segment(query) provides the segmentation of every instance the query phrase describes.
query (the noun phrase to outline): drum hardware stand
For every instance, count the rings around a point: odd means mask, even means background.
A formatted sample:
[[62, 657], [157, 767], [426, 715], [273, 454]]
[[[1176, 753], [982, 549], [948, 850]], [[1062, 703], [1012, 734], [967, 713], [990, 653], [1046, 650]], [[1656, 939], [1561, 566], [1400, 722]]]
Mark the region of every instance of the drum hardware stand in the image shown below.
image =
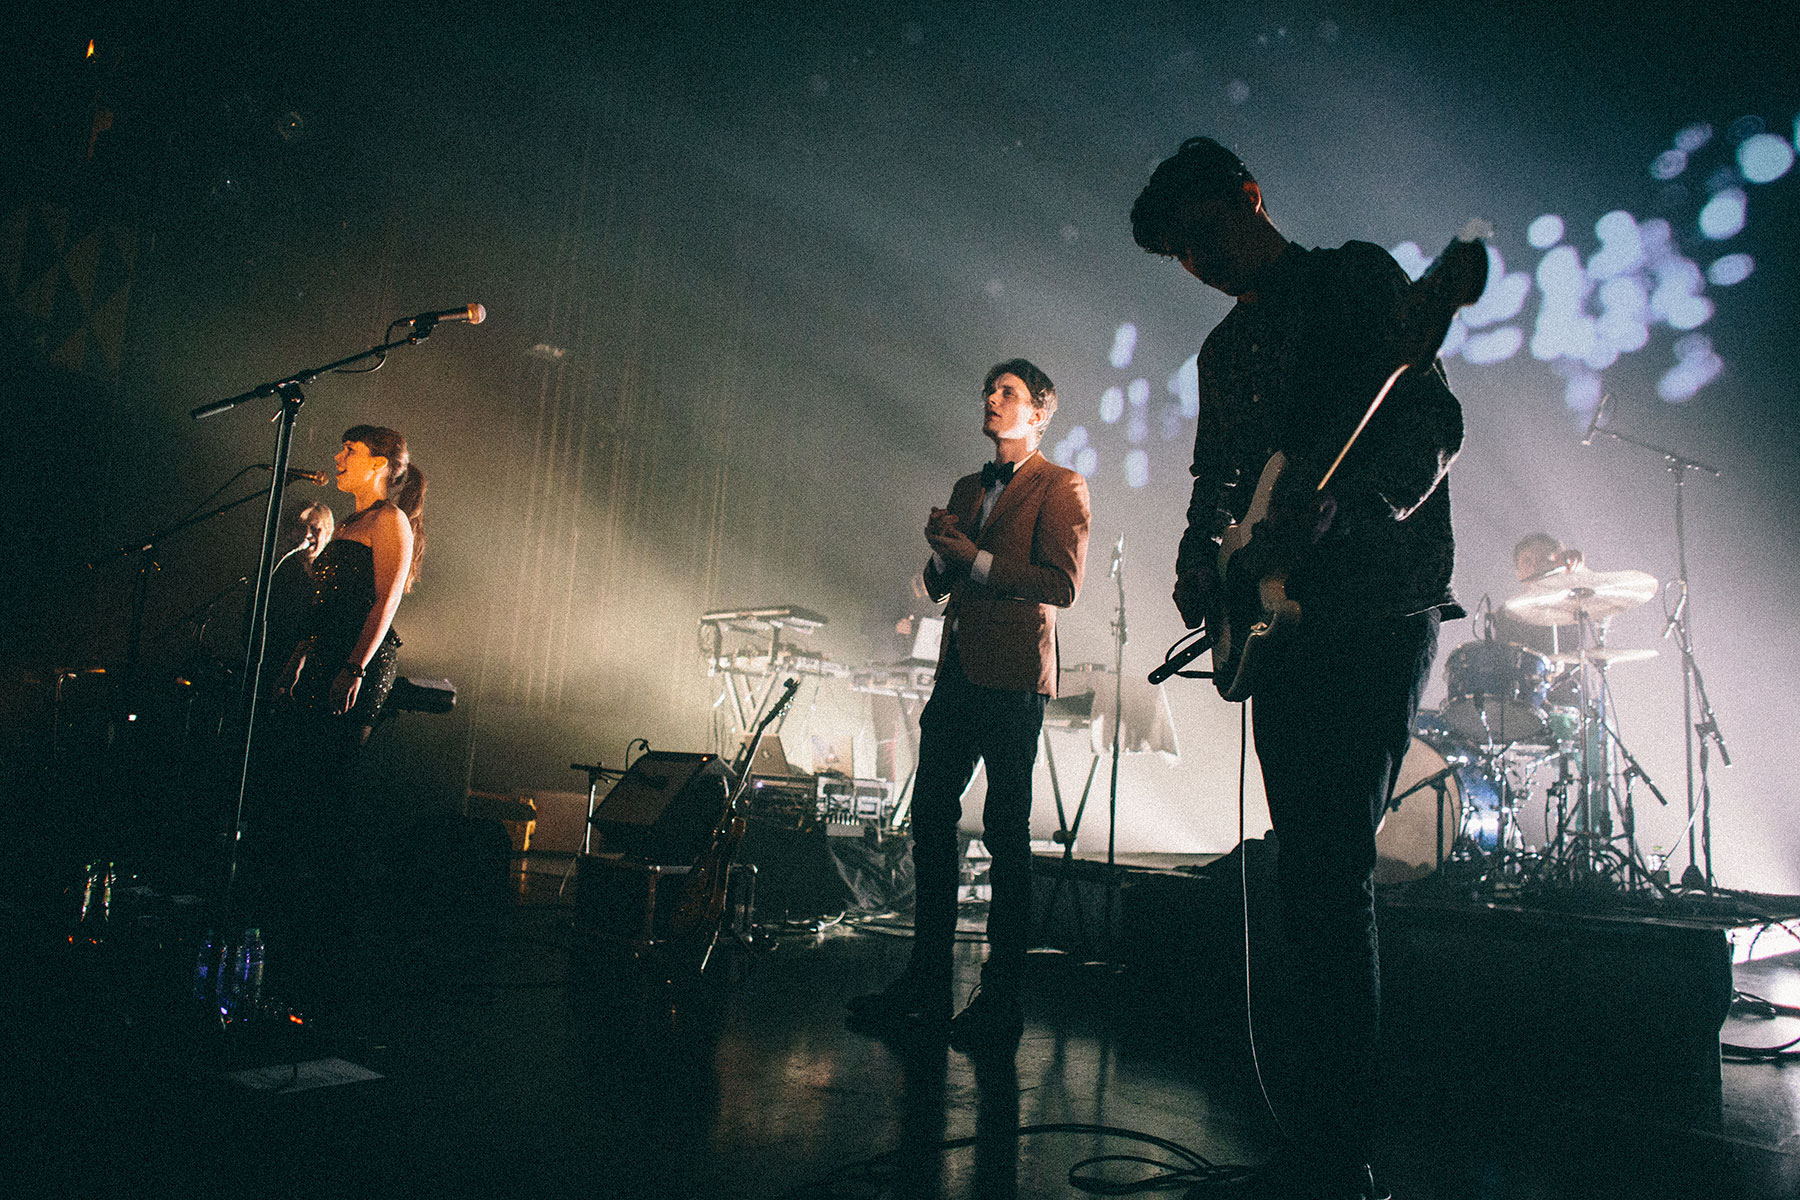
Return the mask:
[[1669, 802], [1611, 725], [1601, 727], [1626, 765], [1623, 771], [1624, 794], [1620, 809], [1620, 817], [1626, 843], [1628, 868], [1636, 878], [1659, 892], [1666, 892], [1666, 887], [1657, 883], [1642, 856], [1635, 834], [1635, 808], [1631, 782], [1634, 776], [1644, 784], [1662, 807], [1667, 807]]
[[[1597, 427], [1595, 431], [1615, 440], [1661, 456], [1674, 484], [1674, 514], [1678, 575], [1672, 585], [1679, 596], [1664, 631], [1664, 638], [1675, 632], [1683, 663], [1684, 736], [1688, 822], [1684, 831], [1688, 842], [1689, 862], [1681, 877], [1682, 887], [1714, 888], [1710, 815], [1711, 801], [1707, 740], [1716, 744], [1723, 766], [1730, 767], [1731, 759], [1706, 694], [1693, 646], [1685, 539], [1684, 485], [1689, 470], [1720, 478], [1720, 470], [1703, 462], [1606, 427]], [[1698, 699], [1702, 719], [1696, 723], [1694, 706]], [[1698, 755], [1699, 768], [1696, 776], [1696, 738], [1699, 742]], [[1702, 852], [1705, 866], [1700, 866]]]
[[1397, 812], [1404, 800], [1428, 787], [1434, 790], [1436, 797], [1436, 833], [1434, 869], [1441, 870], [1445, 860], [1445, 811], [1448, 801], [1448, 781], [1457, 771], [1457, 764], [1450, 764], [1403, 791], [1390, 797], [1385, 812]]

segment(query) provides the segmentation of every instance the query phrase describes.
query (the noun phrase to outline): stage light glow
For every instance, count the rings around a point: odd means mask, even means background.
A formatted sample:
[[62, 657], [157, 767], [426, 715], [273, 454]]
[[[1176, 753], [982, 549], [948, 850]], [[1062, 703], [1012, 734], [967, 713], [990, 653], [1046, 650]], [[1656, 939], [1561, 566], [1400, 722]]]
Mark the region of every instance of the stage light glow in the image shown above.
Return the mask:
[[1650, 173], [1652, 177], [1660, 181], [1667, 181], [1675, 179], [1684, 172], [1688, 164], [1688, 155], [1679, 149], [1672, 149], [1664, 152], [1651, 162]]
[[1506, 360], [1517, 354], [1523, 344], [1523, 332], [1514, 326], [1504, 326], [1497, 329], [1469, 336], [1461, 350], [1462, 357], [1471, 364], [1486, 365]]
[[1114, 368], [1123, 369], [1130, 366], [1138, 338], [1137, 326], [1129, 322], [1120, 324], [1115, 332], [1112, 348], [1109, 354], [1109, 361]]
[[1546, 250], [1556, 245], [1563, 237], [1565, 229], [1563, 217], [1553, 214], [1544, 214], [1533, 220], [1527, 228], [1527, 237], [1530, 244], [1537, 249]]
[[1479, 328], [1516, 317], [1522, 309], [1530, 289], [1531, 277], [1523, 272], [1507, 273], [1504, 260], [1498, 248], [1490, 244], [1487, 248], [1489, 263], [1489, 278], [1482, 294], [1475, 303], [1461, 310], [1459, 316], [1470, 328]]
[[1704, 146], [1713, 138], [1714, 127], [1708, 122], [1697, 122], [1686, 127], [1675, 135], [1674, 142], [1676, 148], [1690, 155]]
[[1187, 419], [1197, 418], [1199, 409], [1199, 391], [1196, 354], [1190, 356], [1172, 373], [1167, 382], [1168, 391], [1177, 397], [1181, 416]]
[[1128, 440], [1135, 445], [1148, 440], [1148, 420], [1142, 412], [1135, 412], [1128, 424]]
[[1051, 458], [1060, 465], [1077, 471], [1084, 476], [1091, 476], [1097, 463], [1097, 453], [1089, 443], [1089, 434], [1086, 426], [1078, 425], [1070, 429], [1067, 435], [1054, 446], [1051, 452]]
[[1542, 299], [1531, 344], [1532, 356], [1547, 361], [1563, 357], [1585, 359], [1593, 348], [1593, 321], [1582, 312], [1582, 304], [1590, 286], [1576, 251], [1569, 246], [1559, 246], [1547, 253], [1538, 266], [1536, 277]]
[[1604, 280], [1635, 270], [1642, 266], [1645, 258], [1645, 249], [1637, 222], [1630, 214], [1622, 210], [1615, 210], [1604, 215], [1596, 222], [1595, 231], [1601, 243], [1600, 248], [1590, 257], [1586, 269], [1589, 278], [1597, 281]]
[[1703, 277], [1698, 266], [1669, 249], [1666, 256], [1653, 259], [1653, 270], [1657, 277], [1657, 283], [1649, 298], [1652, 316], [1679, 330], [1691, 330], [1706, 322], [1713, 313], [1712, 303], [1702, 295]]
[[1738, 147], [1737, 158], [1739, 169], [1746, 180], [1752, 183], [1765, 184], [1780, 178], [1792, 168], [1795, 160], [1795, 149], [1787, 140], [1771, 133], [1758, 133], [1745, 139]]
[[1643, 348], [1649, 341], [1649, 297], [1643, 283], [1636, 276], [1610, 280], [1600, 288], [1599, 295], [1602, 311], [1596, 321], [1596, 332], [1600, 342], [1619, 354], [1631, 353]]
[[1710, 339], [1703, 334], [1692, 334], [1677, 341], [1673, 347], [1678, 361], [1659, 381], [1657, 387], [1658, 394], [1667, 402], [1682, 402], [1688, 400], [1722, 371], [1724, 363], [1714, 352]]
[[1717, 286], [1730, 286], [1740, 282], [1749, 277], [1754, 268], [1754, 260], [1749, 254], [1736, 253], [1724, 256], [1712, 263], [1707, 272], [1707, 280]]
[[1149, 462], [1147, 453], [1141, 449], [1135, 449], [1128, 453], [1125, 460], [1125, 468], [1127, 484], [1136, 490], [1145, 487], [1149, 481]]
[[1228, 103], [1234, 106], [1240, 106], [1246, 103], [1250, 94], [1250, 87], [1246, 82], [1240, 79], [1234, 79], [1227, 85], [1226, 96]]
[[1124, 413], [1125, 398], [1123, 389], [1115, 385], [1107, 388], [1101, 397], [1100, 406], [1101, 419], [1108, 424], [1116, 423]]
[[1747, 210], [1745, 193], [1740, 188], [1731, 187], [1720, 190], [1708, 201], [1699, 214], [1698, 223], [1701, 234], [1711, 240], [1726, 240], [1741, 231], [1745, 225]]
[[1431, 261], [1416, 242], [1405, 241], [1390, 249], [1390, 253], [1405, 272], [1410, 279], [1416, 281], [1423, 276]]
[[1131, 380], [1127, 386], [1126, 393], [1131, 406], [1135, 409], [1143, 409], [1147, 404], [1150, 392], [1150, 387], [1147, 379], [1140, 377]]

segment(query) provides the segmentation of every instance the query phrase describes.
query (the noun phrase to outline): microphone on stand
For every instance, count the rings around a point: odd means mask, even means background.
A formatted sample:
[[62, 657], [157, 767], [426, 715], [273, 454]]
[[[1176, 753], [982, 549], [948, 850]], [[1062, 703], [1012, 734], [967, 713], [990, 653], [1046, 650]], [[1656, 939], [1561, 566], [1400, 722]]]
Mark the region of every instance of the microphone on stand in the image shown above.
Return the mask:
[[[331, 476], [326, 472], [288, 467], [285, 472], [285, 477], [288, 482], [306, 482], [318, 486], [325, 486], [330, 482]], [[269, 464], [258, 464], [257, 469], [273, 471], [273, 466]]]
[[1121, 533], [1114, 547], [1109, 572], [1109, 578], [1117, 578], [1121, 568], [1124, 539], [1125, 534]]
[[473, 325], [483, 323], [487, 316], [485, 306], [479, 303], [470, 303], [466, 305], [451, 309], [422, 313], [408, 319], [409, 323], [415, 326], [424, 325], [428, 326], [446, 322], [466, 322]]
[[1604, 392], [1592, 415], [1589, 425], [1581, 442], [1582, 447], [1591, 445], [1594, 437], [1600, 426], [1605, 413], [1611, 401], [1611, 394]]

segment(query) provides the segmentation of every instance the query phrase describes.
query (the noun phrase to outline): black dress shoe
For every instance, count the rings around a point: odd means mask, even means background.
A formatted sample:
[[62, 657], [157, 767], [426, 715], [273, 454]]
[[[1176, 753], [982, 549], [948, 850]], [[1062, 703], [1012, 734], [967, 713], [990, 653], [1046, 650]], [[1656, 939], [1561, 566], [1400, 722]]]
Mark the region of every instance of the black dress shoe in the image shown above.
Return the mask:
[[1009, 990], [1002, 991], [979, 986], [969, 1004], [950, 1024], [950, 1043], [956, 1049], [970, 1055], [999, 1052], [1010, 1054], [1016, 1051], [1023, 1029], [1023, 1016], [1017, 994]]
[[852, 1029], [871, 1033], [940, 1032], [947, 1028], [950, 1018], [952, 985], [948, 978], [933, 980], [907, 972], [881, 991], [851, 998], [848, 1002], [848, 1024]]

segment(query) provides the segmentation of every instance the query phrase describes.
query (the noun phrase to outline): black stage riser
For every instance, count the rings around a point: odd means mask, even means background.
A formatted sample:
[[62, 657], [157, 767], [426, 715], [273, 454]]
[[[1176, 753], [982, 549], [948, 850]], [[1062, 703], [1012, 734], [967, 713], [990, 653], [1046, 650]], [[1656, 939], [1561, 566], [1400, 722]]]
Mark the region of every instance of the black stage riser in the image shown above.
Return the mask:
[[[1730, 948], [1723, 925], [1542, 911], [1469, 902], [1408, 900], [1395, 893], [1379, 896], [1385, 1062], [1396, 1078], [1518, 1101], [1539, 1097], [1617, 1099], [1674, 1116], [1717, 1111], [1721, 1093], [1719, 1038], [1732, 993]], [[1163, 1007], [1223, 1033], [1242, 1026], [1244, 921], [1236, 851], [1194, 873], [1119, 867], [1114, 936], [1103, 938], [1107, 875], [1103, 865], [1078, 861], [1068, 877], [1059, 859], [1046, 856], [1034, 860], [1034, 943], [1118, 962]], [[1265, 842], [1250, 842], [1251, 939], [1257, 964], [1259, 1037], [1266, 1018], [1304, 1030], [1309, 1004], [1331, 1003], [1329, 996], [1284, 1003], [1274, 982], [1290, 973], [1306, 948], [1287, 945], [1279, 932], [1271, 853]]]

